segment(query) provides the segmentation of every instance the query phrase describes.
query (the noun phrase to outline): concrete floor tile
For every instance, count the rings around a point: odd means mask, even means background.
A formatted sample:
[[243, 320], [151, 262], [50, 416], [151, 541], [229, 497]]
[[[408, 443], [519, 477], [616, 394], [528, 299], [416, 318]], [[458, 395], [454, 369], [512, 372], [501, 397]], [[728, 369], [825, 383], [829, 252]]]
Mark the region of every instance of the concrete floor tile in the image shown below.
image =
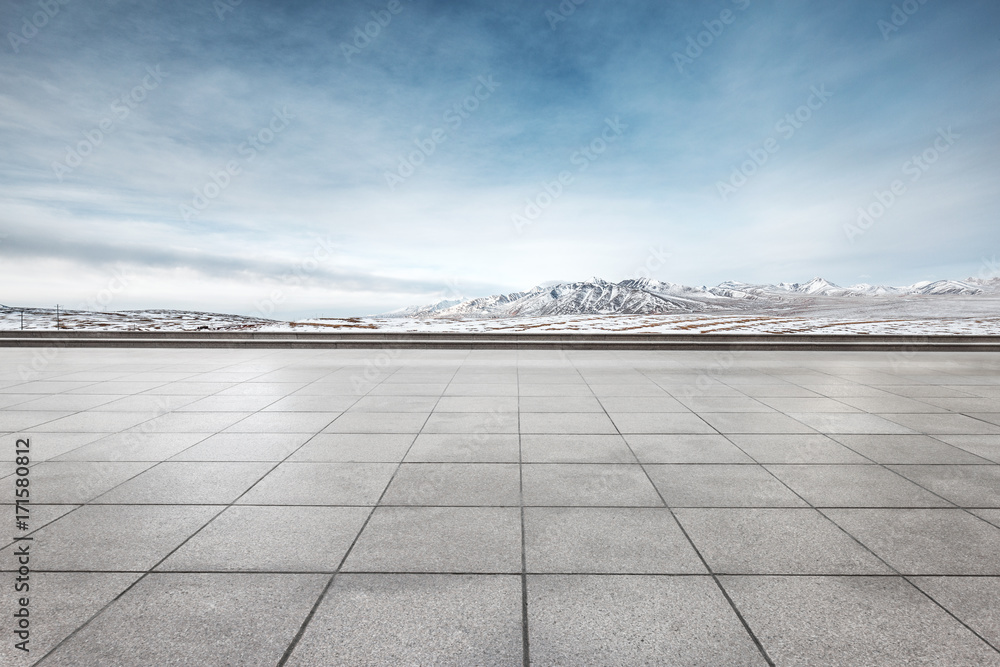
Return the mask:
[[172, 461], [158, 464], [97, 498], [97, 503], [134, 505], [145, 504], [183, 504], [202, 505], [231, 503], [273, 468], [273, 462], [190, 462]]
[[994, 646], [1000, 646], [1000, 607], [996, 604], [1000, 596], [1000, 577], [913, 577], [910, 581]]
[[299, 448], [310, 438], [310, 434], [294, 433], [230, 433], [226, 432], [212, 435], [172, 457], [171, 461], [210, 461], [225, 462], [280, 461]]
[[678, 519], [692, 541], [714, 572], [732, 574], [892, 574], [891, 570], [852, 538], [814, 509], [755, 508], [739, 509], [685, 509], [674, 510]]
[[92, 500], [111, 489], [142, 473], [154, 464], [150, 462], [96, 462], [74, 461], [48, 461], [32, 466], [30, 470], [31, 501], [41, 503], [84, 503]]
[[767, 469], [812, 505], [818, 507], [950, 507], [950, 503], [887, 469], [876, 465], [767, 465]]
[[277, 663], [326, 584], [327, 575], [223, 574], [153, 573], [143, 579], [87, 626], [64, 644], [46, 660], [46, 664], [103, 667], [177, 664], [269, 666]]
[[973, 417], [959, 414], [884, 414], [885, 418], [902, 425], [916, 432], [930, 435], [943, 434], [1000, 434], [1000, 425], [993, 424]]
[[627, 413], [631, 412], [650, 413], [687, 413], [691, 410], [676, 399], [667, 395], [659, 396], [648, 397], [640, 396], [625, 397], [617, 396], [604, 396], [599, 399], [600, 405], [609, 413]]
[[[45, 547], [32, 555], [33, 570], [90, 571], [147, 571], [223, 509], [216, 506], [130, 506], [88, 505], [74, 511], [34, 533], [36, 543]], [[10, 555], [11, 547], [6, 547], [0, 554], [0, 570], [12, 561]]]
[[[29, 605], [30, 632], [28, 653], [15, 649], [14, 644], [20, 638], [6, 638], [0, 645], [0, 663], [9, 667], [29, 667], [111, 601], [136, 580], [141, 574], [32, 572], [30, 576]], [[0, 611], [5, 619], [12, 618], [17, 609], [18, 596], [12, 593], [0, 597]]]
[[376, 505], [397, 466], [391, 463], [324, 463], [286, 462], [279, 465], [238, 500], [238, 504], [283, 505]]
[[306, 444], [289, 457], [290, 462], [401, 462], [416, 437], [412, 434], [336, 434], [322, 433], [312, 437]]
[[995, 557], [1000, 551], [1000, 529], [970, 514], [958, 509], [829, 509], [825, 514], [902, 574], [927, 575], [1000, 575], [1000, 561]]
[[525, 509], [525, 547], [527, 571], [535, 573], [677, 574], [707, 573], [706, 568], [667, 508], [552, 508], [530, 507]]
[[335, 664], [371, 665], [435, 664], [501, 666], [520, 664], [522, 653], [522, 613], [520, 577], [507, 575], [340, 574], [336, 578], [287, 664], [291, 667], [322, 666]]
[[715, 430], [701, 419], [699, 415], [692, 413], [634, 413], [610, 413], [612, 420], [619, 431], [624, 434], [716, 434]]
[[520, 474], [517, 464], [471, 463], [403, 463], [395, 474], [381, 501], [385, 505], [485, 506], [518, 506], [520, 501]]
[[632, 453], [622, 436], [614, 434], [597, 435], [593, 434], [577, 435], [551, 434], [526, 434], [521, 437], [521, 460], [526, 463], [637, 463], [636, 458]]
[[432, 406], [434, 412], [441, 413], [490, 413], [494, 412], [507, 413], [516, 413], [518, 409], [518, 398], [511, 396], [478, 396], [474, 397], [452, 396], [444, 396], [437, 400], [436, 405]]
[[493, 412], [467, 413], [444, 413], [434, 412], [428, 418], [420, 433], [457, 433], [476, 434], [517, 433], [518, 423], [518, 417], [516, 413]]
[[605, 413], [595, 413], [520, 413], [520, 433], [527, 434], [618, 434], [615, 426]]
[[715, 583], [708, 577], [557, 575], [528, 575], [529, 646], [532, 665], [721, 665], [734, 666], [767, 664]]
[[903, 579], [896, 577], [748, 577], [728, 576], [721, 578], [722, 583], [771, 658], [779, 665], [821, 665], [852, 667], [859, 665], [900, 666], [929, 664], [969, 667], [984, 665], [1000, 665], [1000, 655], [979, 639]]
[[492, 433], [452, 434], [422, 433], [417, 436], [405, 459], [408, 462], [463, 462], [510, 463], [519, 461], [519, 436], [515, 434], [496, 434]]
[[835, 435], [835, 439], [870, 460], [882, 464], [933, 464], [987, 463], [987, 461], [960, 448], [946, 444], [940, 440], [924, 435]]
[[908, 434], [916, 432], [909, 428], [882, 416], [862, 413], [854, 414], [824, 413], [790, 413], [788, 416], [809, 426], [818, 431], [829, 435], [840, 434]]
[[858, 463], [870, 463], [870, 461], [827, 436], [818, 434], [730, 434], [729, 438], [733, 443], [757, 462], [762, 464], [777, 463], [812, 463], [816, 464], [837, 463], [851, 464]]
[[716, 434], [662, 434], [658, 435], [636, 434], [626, 434], [625, 439], [641, 463], [753, 463], [752, 459], [734, 445], [724, 436]]
[[345, 412], [321, 431], [325, 433], [418, 433], [424, 425], [428, 418], [427, 413], [379, 413]]
[[807, 504], [760, 466], [756, 465], [647, 465], [646, 470], [670, 507], [801, 507]]
[[597, 398], [592, 396], [523, 396], [518, 399], [517, 407], [520, 413], [580, 413], [592, 412], [603, 413], [605, 408]]
[[342, 571], [351, 572], [521, 573], [521, 533], [520, 510], [515, 508], [442, 507], [377, 507], [344, 564]]
[[908, 465], [888, 466], [894, 471], [921, 486], [961, 507], [1000, 508], [1000, 465]]
[[319, 507], [297, 506], [270, 507], [252, 506], [233, 506], [228, 508], [169, 557], [157, 569], [162, 571], [230, 571], [291, 572], [334, 572], [361, 529], [371, 510], [365, 507]]
[[73, 449], [57, 457], [58, 461], [140, 461], [157, 462], [166, 460], [184, 451], [212, 435], [211, 433], [159, 433], [126, 432], [108, 435], [82, 446]]
[[629, 506], [662, 507], [663, 503], [641, 466], [620, 464], [524, 464], [522, 468], [523, 502], [528, 506]]
[[786, 415], [776, 412], [772, 413], [702, 413], [698, 415], [719, 432], [727, 434], [734, 433], [769, 433], [773, 434], [792, 433], [815, 433], [814, 429]]

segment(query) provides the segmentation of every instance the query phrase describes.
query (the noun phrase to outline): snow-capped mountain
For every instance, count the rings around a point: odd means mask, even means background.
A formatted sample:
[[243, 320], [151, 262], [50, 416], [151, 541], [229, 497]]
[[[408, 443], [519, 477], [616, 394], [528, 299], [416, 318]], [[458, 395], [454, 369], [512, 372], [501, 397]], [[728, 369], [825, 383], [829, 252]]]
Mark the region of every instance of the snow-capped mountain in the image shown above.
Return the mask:
[[793, 306], [825, 298], [880, 298], [918, 296], [973, 296], [983, 293], [985, 289], [1000, 290], [1000, 280], [926, 281], [903, 287], [862, 284], [843, 288], [819, 277], [804, 283], [787, 283], [757, 285], [728, 280], [714, 287], [692, 287], [646, 278], [625, 280], [615, 283], [600, 279], [535, 287], [528, 291], [477, 298], [462, 302], [444, 301], [426, 306], [405, 308], [381, 316], [389, 317], [495, 318], [595, 314], [638, 315], [743, 310], [772, 306]]

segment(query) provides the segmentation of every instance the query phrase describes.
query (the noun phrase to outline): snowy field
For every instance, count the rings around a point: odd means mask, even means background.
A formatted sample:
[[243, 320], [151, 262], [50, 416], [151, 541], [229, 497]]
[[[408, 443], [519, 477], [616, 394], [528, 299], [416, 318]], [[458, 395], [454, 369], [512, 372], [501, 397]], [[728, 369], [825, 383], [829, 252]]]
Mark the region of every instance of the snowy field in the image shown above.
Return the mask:
[[[952, 298], [936, 302], [925, 300], [907, 304], [894, 303], [889, 307], [863, 307], [856, 301], [839, 308], [826, 304], [775, 312], [771, 309], [724, 314], [592, 315], [499, 318], [389, 317], [325, 318], [289, 322], [222, 314], [182, 312], [173, 310], [101, 312], [72, 311], [59, 313], [58, 320], [54, 309], [24, 309], [23, 330], [59, 330], [76, 331], [109, 331], [260, 332], [264, 333], [299, 332], [363, 332], [562, 333], [749, 333], [796, 334], [1000, 335], [1000, 299], [979, 298], [966, 300]], [[14, 331], [22, 329], [21, 309], [1, 308], [0, 313], [0, 330]]]

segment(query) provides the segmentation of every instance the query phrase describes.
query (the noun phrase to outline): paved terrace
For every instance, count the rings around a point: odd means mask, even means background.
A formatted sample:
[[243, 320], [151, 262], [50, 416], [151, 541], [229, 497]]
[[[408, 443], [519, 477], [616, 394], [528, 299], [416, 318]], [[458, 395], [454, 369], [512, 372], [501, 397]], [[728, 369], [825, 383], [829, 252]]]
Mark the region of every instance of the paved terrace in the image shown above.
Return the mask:
[[[828, 352], [11, 348], [0, 349], [0, 471], [2, 600], [0, 663], [58, 665], [611, 665], [1000, 665], [1000, 354], [973, 352]], [[30, 658], [13, 649], [15, 536], [30, 536]], [[18, 532], [14, 523], [15, 439], [30, 438], [30, 531]]]

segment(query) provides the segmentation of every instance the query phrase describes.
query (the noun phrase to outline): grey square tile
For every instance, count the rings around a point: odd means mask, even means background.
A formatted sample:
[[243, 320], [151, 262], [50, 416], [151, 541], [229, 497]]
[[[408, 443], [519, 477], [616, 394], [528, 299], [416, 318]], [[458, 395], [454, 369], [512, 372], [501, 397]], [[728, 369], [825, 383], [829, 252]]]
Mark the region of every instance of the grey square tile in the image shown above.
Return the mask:
[[525, 509], [525, 547], [527, 571], [538, 573], [690, 574], [708, 572], [667, 508], [530, 508]]
[[416, 437], [412, 434], [323, 434], [313, 436], [306, 445], [299, 449], [290, 457], [288, 461], [307, 462], [401, 462]]
[[318, 395], [299, 395], [283, 396], [266, 406], [262, 411], [267, 412], [277, 411], [282, 412], [304, 412], [337, 413], [348, 409], [359, 399], [355, 396], [348, 396], [325, 394]]
[[679, 402], [694, 412], [724, 413], [734, 412], [745, 413], [773, 413], [774, 409], [760, 401], [746, 396], [695, 396], [691, 397], [680, 397]]
[[889, 467], [906, 478], [961, 507], [1000, 508], [1000, 465], [900, 465]]
[[951, 506], [948, 502], [882, 467], [874, 465], [770, 465], [766, 468], [812, 505], [818, 507], [934, 507]]
[[959, 463], [987, 463], [984, 459], [925, 435], [838, 435], [835, 439], [871, 460], [880, 464]]
[[729, 666], [766, 665], [765, 661], [715, 583], [708, 577], [557, 575], [528, 575], [528, 618], [531, 665], [725, 665]]
[[743, 452], [725, 437], [717, 434], [665, 434], [661, 435], [627, 434], [625, 439], [640, 462], [645, 463], [753, 463], [752, 459]]
[[799, 507], [807, 504], [759, 465], [647, 465], [646, 470], [670, 507]]
[[521, 413], [520, 418], [520, 432], [524, 434], [618, 434], [615, 426], [605, 413]]
[[995, 463], [1000, 463], [1000, 439], [991, 435], [977, 435], [968, 434], [964, 435], [939, 435], [935, 438], [974, 455]]
[[815, 509], [754, 508], [728, 509], [676, 509], [676, 515], [688, 535], [714, 572], [733, 574], [894, 574], [889, 568]]
[[231, 395], [226, 396], [214, 395], [186, 403], [182, 406], [175, 408], [177, 412], [192, 411], [198, 411], [213, 412], [217, 411], [251, 413], [263, 409], [277, 400], [276, 396], [239, 395], [235, 396]]
[[[158, 416], [137, 426], [132, 432], [155, 433], [171, 433], [186, 432], [193, 433], [216, 432], [224, 429], [247, 417], [251, 413], [227, 412], [174, 412]], [[120, 414], [118, 413], [103, 413], [107, 414]]]
[[972, 509], [974, 510], [967, 510], [972, 514], [1000, 528], [1000, 509]]
[[870, 461], [827, 436], [818, 434], [732, 434], [728, 437], [733, 443], [759, 463], [843, 463], [847, 464], [862, 463], [870, 463]]
[[722, 433], [770, 433], [774, 434], [789, 433], [815, 433], [814, 429], [786, 415], [774, 412], [776, 413], [702, 413], [698, 415], [715, 429]]
[[[32, 572], [30, 576], [29, 605], [29, 653], [14, 648], [14, 643], [21, 640], [12, 634], [10, 639], [0, 643], [0, 663], [9, 667], [26, 667], [34, 663], [123, 591], [138, 578], [140, 574]], [[16, 611], [17, 595], [12, 594], [3, 596], [0, 609], [5, 618], [12, 618]]]
[[31, 501], [43, 503], [84, 503], [89, 501], [148, 469], [154, 463], [121, 462], [47, 461], [31, 466], [30, 473]]
[[528, 463], [636, 463], [636, 459], [623, 438], [619, 435], [606, 434], [602, 435], [587, 434], [583, 435], [528, 434], [521, 436], [521, 451], [522, 461]]
[[281, 461], [304, 444], [309, 438], [310, 434], [292, 433], [217, 433], [172, 457], [173, 461], [215, 461], [222, 462]]
[[656, 396], [601, 396], [599, 404], [609, 413], [627, 413], [631, 412], [650, 413], [660, 413], [664, 412], [673, 413], [685, 413], [690, 412], [689, 408], [676, 399], [667, 395], [658, 395]]
[[619, 431], [624, 434], [713, 434], [717, 432], [702, 420], [699, 415], [692, 413], [612, 413], [611, 417]]
[[322, 431], [326, 433], [418, 433], [424, 425], [428, 418], [427, 413], [379, 413], [345, 412]]
[[476, 434], [517, 433], [517, 427], [518, 421], [516, 413], [489, 412], [473, 413], [440, 413], [436, 412], [431, 414], [421, 432], [426, 433], [457, 433]]
[[950, 413], [946, 414], [889, 414], [883, 415], [885, 418], [902, 425], [916, 432], [930, 435], [941, 434], [1000, 434], [1000, 426], [983, 421], [969, 416]]
[[516, 413], [518, 409], [518, 398], [511, 396], [474, 396], [470, 397], [456, 396], [443, 396], [437, 402], [436, 406], [432, 406], [435, 412], [444, 413], [490, 413], [494, 412], [507, 413]]
[[521, 573], [521, 531], [520, 510], [515, 508], [444, 507], [377, 507], [344, 564], [343, 571], [390, 572]]
[[324, 463], [286, 462], [279, 465], [240, 499], [238, 504], [286, 505], [375, 505], [385, 489], [397, 465], [390, 463]]
[[249, 416], [227, 428], [225, 432], [236, 433], [301, 433], [312, 434], [321, 432], [338, 417], [339, 413], [289, 412], [259, 412]]
[[823, 413], [790, 413], [789, 416], [825, 434], [904, 434], [915, 433], [911, 429], [881, 416], [863, 413], [853, 414]]
[[1000, 645], [1000, 607], [996, 604], [1000, 596], [1000, 578], [994, 577], [914, 577], [910, 581], [980, 635], [995, 646]]
[[618, 464], [523, 464], [522, 469], [522, 482], [524, 504], [534, 506], [630, 506], [661, 507], [663, 503], [641, 466]]
[[1000, 575], [1000, 561], [995, 557], [1000, 550], [1000, 529], [959, 509], [831, 509], [824, 512], [834, 521], [902, 574], [951, 575]]
[[408, 462], [519, 462], [519, 438], [518, 434], [468, 433], [453, 434], [423, 433], [417, 436], [405, 459]]
[[147, 433], [139, 431], [133, 431], [108, 435], [83, 446], [73, 449], [57, 458], [61, 461], [142, 461], [157, 462], [166, 460], [212, 435], [208, 433]]
[[520, 474], [517, 464], [472, 463], [404, 463], [399, 467], [382, 499], [381, 504], [390, 505], [490, 506], [516, 506], [520, 504]]
[[351, 406], [350, 412], [381, 412], [398, 413], [413, 412], [426, 414], [431, 412], [440, 399], [436, 396], [364, 396]]
[[[14, 413], [8, 412], [0, 412], [0, 430], [22, 430], [28, 428], [54, 433], [103, 432], [112, 433], [127, 429], [157, 417], [158, 412], [104, 412], [91, 411], [87, 412], [79, 412], [67, 416], [63, 413], [35, 412]], [[38, 416], [29, 420], [19, 419], [19, 415]], [[36, 428], [41, 424], [45, 424], [43, 429]], [[61, 418], [56, 418], [52, 416], [57, 415]]]
[[[115, 571], [147, 571], [211, 519], [222, 508], [205, 506], [128, 506], [91, 505], [82, 507], [34, 533], [36, 543], [46, 545], [32, 556], [32, 570]], [[9, 556], [11, 546], [0, 552], [4, 563], [12, 562]]]
[[46, 660], [48, 664], [104, 667], [177, 664], [248, 665], [273, 665], [278, 662], [326, 584], [327, 575], [217, 574], [155, 573], [144, 578], [85, 628], [64, 644]]
[[996, 653], [902, 578], [893, 577], [750, 577], [726, 576], [721, 581], [751, 628], [775, 663], [781, 665], [898, 665], [931, 664], [968, 667], [1000, 664]]
[[96, 502], [114, 504], [185, 504], [202, 505], [231, 503], [267, 473], [275, 465], [270, 462], [200, 462], [164, 462], [157, 465], [99, 497]]
[[277, 572], [334, 572], [361, 529], [371, 510], [365, 507], [317, 507], [285, 506], [279, 507], [233, 506], [228, 508], [165, 560], [157, 569], [163, 571], [254, 571]]
[[785, 413], [857, 413], [861, 411], [857, 408], [852, 406], [845, 401], [824, 397], [770, 397], [759, 399], [761, 403], [775, 410]]
[[508, 575], [437, 575], [415, 574], [393, 575], [340, 574], [336, 578], [287, 664], [292, 666], [346, 664], [357, 665], [443, 664], [496, 666], [520, 664], [522, 652], [522, 610], [520, 577]]
[[604, 413], [604, 408], [599, 400], [592, 396], [521, 396], [518, 401], [518, 408], [521, 413], [578, 413], [593, 412]]

